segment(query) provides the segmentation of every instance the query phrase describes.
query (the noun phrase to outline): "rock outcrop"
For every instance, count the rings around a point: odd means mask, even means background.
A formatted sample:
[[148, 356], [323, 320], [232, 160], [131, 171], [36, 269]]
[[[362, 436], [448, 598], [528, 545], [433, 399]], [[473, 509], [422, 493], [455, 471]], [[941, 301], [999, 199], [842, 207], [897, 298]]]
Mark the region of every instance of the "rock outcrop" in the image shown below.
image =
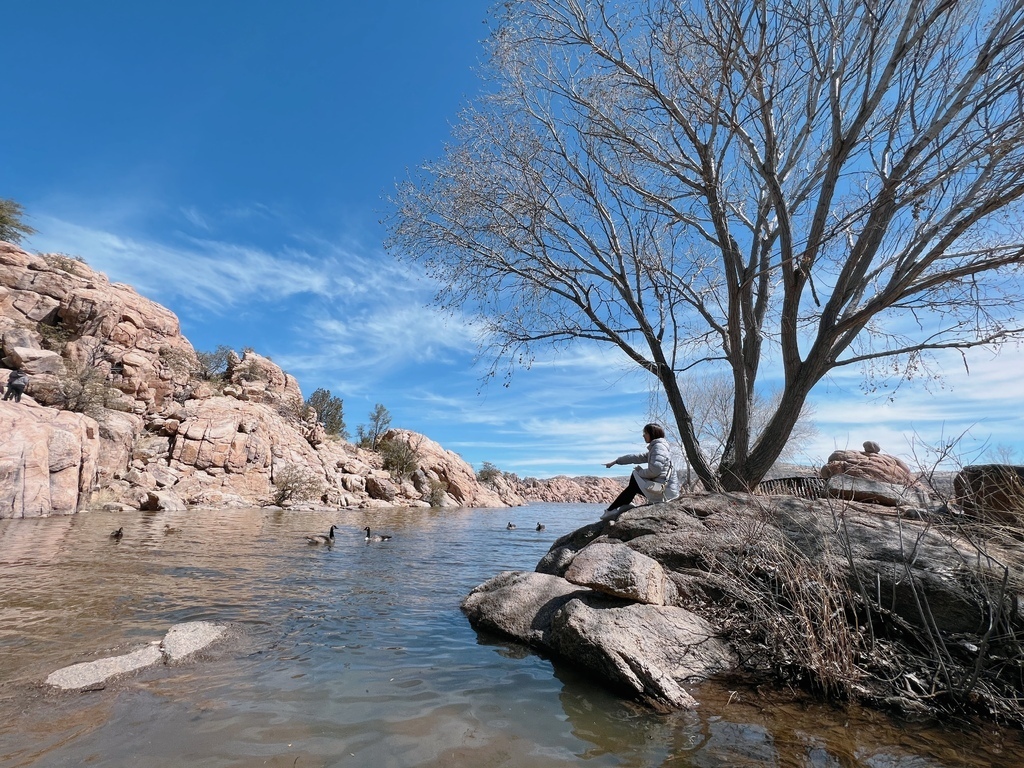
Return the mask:
[[863, 451], [839, 450], [832, 453], [820, 471], [821, 477], [827, 481], [826, 492], [830, 497], [884, 505], [923, 508], [933, 507], [934, 503], [927, 489], [919, 483], [907, 465], [897, 457], [881, 453], [879, 445], [872, 441], [865, 441]]
[[98, 479], [98, 467], [101, 444], [99, 427], [95, 420], [85, 415], [38, 406], [27, 396], [19, 403], [0, 401], [0, 519], [72, 514], [78, 511], [81, 498], [88, 498]]
[[1024, 467], [1004, 464], [968, 465], [955, 476], [953, 486], [955, 502], [968, 514], [981, 520], [1010, 526], [1019, 531], [1024, 523]]
[[865, 451], [838, 450], [829, 455], [827, 463], [820, 470], [821, 477], [827, 479], [838, 475], [902, 485], [912, 485], [916, 480], [908, 466], [897, 457], [881, 453], [878, 444], [868, 440], [864, 445]]
[[[893, 669], [876, 676], [860, 661], [872, 657], [917, 670], [963, 663], [964, 679], [984, 680], [967, 700], [994, 699], [998, 690], [1016, 690], [1015, 672], [1002, 662], [1017, 655], [1024, 622], [1018, 607], [1024, 594], [1024, 543], [975, 531], [961, 538], [954, 526], [908, 519], [891, 508], [857, 502], [725, 494], [694, 496], [628, 510], [613, 521], [593, 523], [557, 540], [533, 572], [503, 572], [470, 592], [461, 607], [475, 627], [504, 634], [590, 671], [595, 678], [655, 706], [692, 707], [688, 685], [721, 671], [794, 671], [797, 679], [829, 678], [846, 664], [845, 695], [885, 702], [909, 696]], [[970, 653], [925, 660], [914, 655], [923, 637], [933, 638], [935, 648], [968, 648]], [[934, 691], [921, 691], [919, 703], [930, 706]], [[898, 690], [885, 689], [891, 672]], [[865, 622], [871, 622], [873, 635], [865, 634]]]
[[626, 481], [603, 477], [574, 477], [560, 476], [544, 479], [529, 478], [519, 479], [513, 477], [513, 483], [520, 496], [528, 502], [567, 503], [607, 503], [614, 499], [625, 487]]

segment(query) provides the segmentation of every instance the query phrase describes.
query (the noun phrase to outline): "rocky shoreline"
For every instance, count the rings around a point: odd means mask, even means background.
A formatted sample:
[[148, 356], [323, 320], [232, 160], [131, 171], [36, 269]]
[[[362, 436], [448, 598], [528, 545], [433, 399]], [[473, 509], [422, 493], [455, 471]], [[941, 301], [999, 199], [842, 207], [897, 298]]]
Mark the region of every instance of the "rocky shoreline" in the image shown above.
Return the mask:
[[534, 571], [505, 571], [475, 588], [461, 606], [475, 628], [504, 635], [583, 669], [614, 690], [662, 710], [697, 706], [689, 691], [702, 680], [720, 675], [803, 688], [834, 700], [855, 701], [916, 716], [977, 715], [1024, 725], [1019, 692], [1024, 686], [1024, 619], [1019, 608], [1024, 591], [1024, 542], [995, 525], [959, 519], [947, 511], [910, 510], [835, 498], [810, 500], [789, 496], [724, 495], [686, 496], [669, 503], [642, 506], [568, 534], [555, 542]]

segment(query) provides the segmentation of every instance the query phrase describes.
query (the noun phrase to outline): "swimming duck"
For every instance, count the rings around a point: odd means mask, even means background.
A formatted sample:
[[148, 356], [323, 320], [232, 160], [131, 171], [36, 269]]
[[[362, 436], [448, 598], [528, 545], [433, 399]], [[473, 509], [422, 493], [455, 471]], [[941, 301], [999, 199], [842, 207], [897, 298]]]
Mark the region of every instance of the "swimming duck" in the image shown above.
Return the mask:
[[516, 525], [510, 521], [506, 526], [507, 530], [512, 530], [516, 529]]
[[335, 537], [334, 533], [337, 527], [338, 526], [332, 525], [327, 535], [323, 535], [319, 534], [305, 537], [307, 541], [310, 545], [315, 545], [324, 544], [331, 545], [335, 542]]
[[123, 527], [119, 527], [118, 529], [110, 533], [110, 537], [114, 539], [119, 540], [123, 537]]
[[536, 527], [536, 531], [542, 531], [546, 530], [546, 526], [542, 523], [538, 522]]
[[371, 535], [371, 529], [367, 526], [364, 530], [366, 534], [365, 541], [373, 541], [378, 542], [390, 540], [393, 536], [385, 534], [377, 535]]

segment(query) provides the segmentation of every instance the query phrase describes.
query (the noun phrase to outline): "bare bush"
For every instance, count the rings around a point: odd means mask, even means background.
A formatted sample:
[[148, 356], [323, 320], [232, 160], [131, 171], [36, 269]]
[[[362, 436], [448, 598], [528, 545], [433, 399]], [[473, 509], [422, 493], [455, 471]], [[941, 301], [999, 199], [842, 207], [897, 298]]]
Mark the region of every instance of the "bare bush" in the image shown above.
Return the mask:
[[57, 376], [58, 398], [56, 405], [62, 409], [85, 414], [98, 420], [102, 420], [103, 410], [127, 410], [122, 392], [108, 382], [106, 375], [102, 369], [86, 362], [64, 359], [64, 371]]
[[317, 499], [321, 497], [325, 490], [325, 484], [322, 478], [308, 468], [294, 463], [290, 463], [274, 473], [273, 483], [275, 487], [274, 502], [279, 505], [289, 501], [297, 501]]
[[[701, 567], [722, 592], [701, 609], [714, 615], [740, 653], [746, 669], [820, 692], [830, 698], [867, 700], [906, 712], [969, 715], [981, 712], [1024, 724], [1024, 702], [1018, 693], [1024, 686], [1024, 651], [1018, 595], [1024, 592], [1024, 581], [1019, 572], [1020, 543], [1009, 543], [1000, 528], [979, 524], [963, 525], [954, 518], [899, 527], [898, 538], [892, 544], [893, 574], [864, 584], [854, 547], [855, 535], [848, 527], [849, 503], [834, 505], [832, 522], [787, 520], [801, 528], [784, 531], [770, 524], [778, 520], [769, 507], [744, 530], [708, 536], [701, 553]], [[949, 565], [970, 604], [962, 607], [984, 617], [975, 631], [949, 631], [938, 617], [950, 611], [915, 561], [926, 536], [931, 556]], [[1018, 552], [1007, 560], [1004, 552]]]
[[177, 375], [189, 377], [196, 375], [199, 369], [199, 363], [195, 353], [189, 353], [188, 351], [168, 346], [161, 346], [158, 351], [159, 358], [165, 367]]
[[430, 481], [427, 499], [431, 506], [436, 507], [441, 506], [447, 495], [449, 486], [445, 481], [432, 478]]

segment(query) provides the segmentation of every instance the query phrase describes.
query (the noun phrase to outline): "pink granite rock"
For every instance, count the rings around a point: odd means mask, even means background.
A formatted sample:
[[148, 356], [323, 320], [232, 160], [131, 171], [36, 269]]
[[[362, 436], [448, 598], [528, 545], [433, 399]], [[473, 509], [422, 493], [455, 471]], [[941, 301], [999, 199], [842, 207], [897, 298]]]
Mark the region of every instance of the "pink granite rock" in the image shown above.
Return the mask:
[[88, 500], [97, 480], [97, 468], [100, 449], [99, 427], [96, 421], [85, 415], [39, 406], [24, 396], [21, 403], [0, 402], [0, 488], [0, 518], [16, 518], [73, 514]]
[[914, 485], [916, 481], [908, 466], [897, 457], [883, 454], [879, 450], [877, 443], [869, 441], [864, 445], [871, 450], [862, 451], [840, 450], [833, 452], [828, 458], [828, 462], [820, 470], [821, 477], [825, 479], [840, 475], [895, 484]]

